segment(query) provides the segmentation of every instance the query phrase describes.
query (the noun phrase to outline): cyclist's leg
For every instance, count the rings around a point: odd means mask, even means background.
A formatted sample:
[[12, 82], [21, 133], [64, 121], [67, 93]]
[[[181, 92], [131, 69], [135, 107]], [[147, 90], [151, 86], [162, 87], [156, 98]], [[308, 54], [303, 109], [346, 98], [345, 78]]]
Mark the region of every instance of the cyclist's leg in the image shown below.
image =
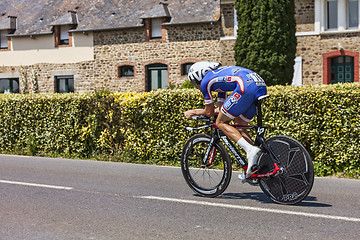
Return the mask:
[[[234, 119], [234, 123], [237, 125], [248, 125], [250, 120], [251, 119], [252, 119], [255, 114], [256, 110], [256, 108], [255, 106], [251, 106], [246, 112], [247, 113], [242, 114], [242, 116], [238, 116]], [[251, 137], [246, 129], [238, 129], [238, 130], [242, 136], [243, 137], [251, 144], [253, 145], [254, 143]], [[247, 116], [249, 117], [244, 117], [244, 115]]]
[[239, 141], [240, 138], [242, 138], [242, 134], [235, 128], [229, 125], [229, 122], [234, 119], [224, 114], [223, 111], [220, 111], [218, 116], [216, 120], [216, 124], [223, 133], [224, 133], [234, 141], [236, 142]]
[[[251, 169], [256, 163], [257, 158], [257, 154], [261, 151], [259, 148], [254, 146], [246, 140], [247, 137], [243, 137], [243, 132], [239, 132], [236, 128], [233, 127], [228, 124], [230, 121], [238, 116], [242, 121], [240, 122], [248, 122], [252, 119], [255, 114], [256, 109], [254, 103], [254, 96], [252, 91], [246, 92], [242, 95], [235, 90], [231, 96], [225, 101], [222, 107], [216, 122], [217, 126], [229, 137], [233, 140], [241, 147], [246, 151], [247, 155], [248, 162], [247, 177], [249, 177], [258, 169]], [[244, 135], [246, 136], [246, 132]]]

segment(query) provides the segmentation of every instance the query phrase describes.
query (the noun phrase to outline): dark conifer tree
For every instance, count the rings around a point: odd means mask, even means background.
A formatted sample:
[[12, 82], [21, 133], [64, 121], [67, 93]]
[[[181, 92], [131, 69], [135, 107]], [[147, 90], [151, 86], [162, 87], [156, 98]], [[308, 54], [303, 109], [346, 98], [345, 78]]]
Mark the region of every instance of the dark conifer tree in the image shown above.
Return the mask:
[[265, 81], [268, 85], [287, 84], [291, 84], [293, 73], [293, 69], [297, 43], [295, 34], [296, 30], [295, 11], [294, 0], [236, 0], [235, 7], [237, 11], [238, 27], [237, 39], [235, 45], [235, 59], [238, 66], [244, 67], [252, 70], [258, 73]]

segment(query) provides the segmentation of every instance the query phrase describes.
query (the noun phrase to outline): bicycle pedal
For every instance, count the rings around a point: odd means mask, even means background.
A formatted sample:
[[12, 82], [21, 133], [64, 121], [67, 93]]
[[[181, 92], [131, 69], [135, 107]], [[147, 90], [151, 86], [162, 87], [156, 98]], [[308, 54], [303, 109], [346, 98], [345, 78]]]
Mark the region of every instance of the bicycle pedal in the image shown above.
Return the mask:
[[259, 179], [247, 179], [244, 173], [242, 173], [238, 175], [238, 177], [244, 185], [244, 183], [247, 183], [253, 186], [257, 186], [259, 183]]

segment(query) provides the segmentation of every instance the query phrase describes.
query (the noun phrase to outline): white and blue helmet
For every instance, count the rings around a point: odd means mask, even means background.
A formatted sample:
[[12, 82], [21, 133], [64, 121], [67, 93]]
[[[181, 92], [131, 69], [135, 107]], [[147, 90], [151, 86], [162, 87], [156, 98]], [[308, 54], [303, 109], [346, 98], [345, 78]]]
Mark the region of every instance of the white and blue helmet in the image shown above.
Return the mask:
[[209, 70], [214, 70], [220, 67], [221, 65], [221, 63], [215, 62], [197, 62], [191, 66], [188, 73], [188, 77], [191, 84], [195, 86], [198, 84], [200, 84], [202, 80], [206, 74]]

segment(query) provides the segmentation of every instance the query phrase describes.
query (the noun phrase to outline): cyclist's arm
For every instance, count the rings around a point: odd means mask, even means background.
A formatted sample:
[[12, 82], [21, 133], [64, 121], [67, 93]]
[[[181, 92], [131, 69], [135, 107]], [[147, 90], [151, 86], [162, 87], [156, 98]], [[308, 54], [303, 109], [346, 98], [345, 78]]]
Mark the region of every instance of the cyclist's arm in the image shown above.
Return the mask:
[[227, 92], [220, 92], [222, 93], [218, 93], [217, 106], [217, 108], [215, 110], [215, 115], [218, 115], [221, 108], [226, 99], [227, 94], [225, 93]]
[[195, 109], [184, 112], [185, 117], [189, 119], [190, 118], [193, 116], [196, 116], [205, 115], [209, 117], [213, 117], [215, 114], [215, 109], [213, 99], [211, 93], [211, 87], [208, 86], [208, 81], [204, 79], [203, 80], [201, 83], [201, 85], [197, 85], [197, 87], [203, 94], [205, 101], [205, 108], [203, 109]]
[[223, 102], [217, 102], [217, 107], [214, 111], [215, 115], [218, 115], [221, 108], [223, 104]]
[[185, 117], [189, 119], [190, 118], [193, 116], [196, 116], [205, 115], [209, 117], [211, 117], [215, 115], [215, 110], [214, 103], [209, 103], [211, 104], [205, 104], [205, 108], [203, 109], [197, 109], [189, 110], [185, 112], [184, 113]]

